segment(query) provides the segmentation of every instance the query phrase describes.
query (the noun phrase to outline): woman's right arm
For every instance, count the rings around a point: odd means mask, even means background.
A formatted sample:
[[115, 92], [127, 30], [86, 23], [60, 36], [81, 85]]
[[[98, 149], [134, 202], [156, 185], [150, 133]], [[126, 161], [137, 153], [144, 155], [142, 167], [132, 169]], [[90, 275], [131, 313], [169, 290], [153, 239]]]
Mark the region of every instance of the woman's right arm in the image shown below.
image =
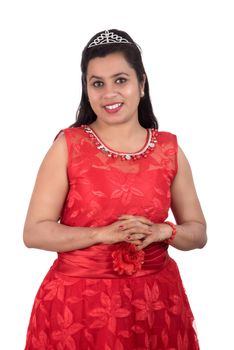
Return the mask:
[[40, 167], [30, 202], [24, 228], [23, 237], [25, 245], [30, 248], [35, 248], [52, 251], [69, 251], [84, 248], [99, 243], [97, 233], [97, 229], [88, 227], [80, 228], [63, 225], [58, 222], [68, 191], [67, 164], [67, 148], [65, 136], [61, 134], [53, 144], [46, 155]]
[[132, 222], [130, 229], [124, 230], [122, 227], [123, 221], [119, 220], [110, 225], [103, 227], [74, 227], [68, 226], [58, 223], [60, 216], [69, 188], [67, 174], [67, 147], [64, 135], [60, 135], [53, 144], [46, 155], [40, 167], [30, 202], [24, 228], [23, 238], [24, 242], [27, 247], [59, 252], [65, 252], [88, 247], [99, 243], [112, 244], [127, 240], [128, 235], [137, 229], [140, 234], [139, 238], [144, 237], [144, 232], [147, 233], [149, 222], [143, 219], [139, 219]]

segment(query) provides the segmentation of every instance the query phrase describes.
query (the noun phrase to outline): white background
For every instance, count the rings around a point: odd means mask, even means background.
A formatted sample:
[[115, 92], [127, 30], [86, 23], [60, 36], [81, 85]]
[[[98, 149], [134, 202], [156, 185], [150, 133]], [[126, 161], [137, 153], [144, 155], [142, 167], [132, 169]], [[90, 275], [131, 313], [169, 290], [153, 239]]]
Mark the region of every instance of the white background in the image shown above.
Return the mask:
[[56, 257], [55, 253], [27, 249], [22, 243], [22, 230], [28, 204], [38, 168], [45, 153], [59, 130], [73, 123], [80, 98], [80, 61], [81, 51], [90, 37], [100, 30], [114, 28], [126, 30], [142, 48], [144, 62], [150, 84], [152, 101], [161, 129], [177, 134], [179, 143], [190, 161], [198, 194], [207, 220], [209, 241], [205, 249], [188, 252], [176, 251], [171, 247], [171, 254], [178, 263], [196, 321], [202, 350], [224, 350], [234, 349], [233, 333], [234, 291], [231, 284], [233, 277], [233, 177], [233, 133], [231, 122], [234, 116], [233, 98], [234, 88], [234, 55], [233, 50], [234, 16], [231, 0], [214, 1], [203, 0], [121, 1], [28, 0], [15, 1], [1, 1], [0, 8], [1, 62], [0, 66], [1, 166], [1, 193], [0, 314], [0, 348], [6, 350], [20, 350], [24, 348], [26, 332], [34, 297], [43, 277]]

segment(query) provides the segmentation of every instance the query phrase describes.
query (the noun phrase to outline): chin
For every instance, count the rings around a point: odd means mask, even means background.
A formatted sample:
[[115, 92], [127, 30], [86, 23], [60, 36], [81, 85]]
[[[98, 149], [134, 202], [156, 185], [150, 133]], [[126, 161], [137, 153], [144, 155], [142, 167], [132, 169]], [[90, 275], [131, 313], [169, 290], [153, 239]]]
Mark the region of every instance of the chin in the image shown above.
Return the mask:
[[109, 125], [117, 125], [124, 124], [132, 122], [135, 122], [136, 119], [138, 122], [138, 118], [137, 116], [131, 117], [133, 116], [122, 116], [112, 115], [110, 116], [97, 118], [98, 121], [105, 123]]

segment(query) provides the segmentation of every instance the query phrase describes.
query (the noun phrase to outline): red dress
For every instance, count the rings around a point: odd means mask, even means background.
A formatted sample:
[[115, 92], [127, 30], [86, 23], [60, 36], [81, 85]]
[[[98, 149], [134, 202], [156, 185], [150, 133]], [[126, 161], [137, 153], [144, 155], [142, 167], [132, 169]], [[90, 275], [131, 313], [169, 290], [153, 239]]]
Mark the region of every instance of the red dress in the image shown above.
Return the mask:
[[[60, 253], [42, 283], [36, 296], [29, 325], [25, 350], [164, 350], [199, 350], [197, 337], [193, 325], [194, 320], [182, 283], [176, 263], [168, 254], [168, 245], [162, 242], [152, 244], [144, 249], [144, 253], [137, 255], [131, 245], [124, 243], [109, 245], [101, 244], [70, 252]], [[89, 128], [80, 127], [64, 129], [68, 150], [68, 166], [69, 190], [61, 216], [61, 223], [69, 226], [88, 227], [106, 226], [116, 221], [121, 214], [128, 214], [144, 216], [156, 223], [162, 223], [167, 219], [171, 198], [170, 188], [177, 171], [177, 137], [171, 133], [148, 130], [147, 142], [142, 150], [130, 156], [116, 154], [108, 151], [95, 133]]]

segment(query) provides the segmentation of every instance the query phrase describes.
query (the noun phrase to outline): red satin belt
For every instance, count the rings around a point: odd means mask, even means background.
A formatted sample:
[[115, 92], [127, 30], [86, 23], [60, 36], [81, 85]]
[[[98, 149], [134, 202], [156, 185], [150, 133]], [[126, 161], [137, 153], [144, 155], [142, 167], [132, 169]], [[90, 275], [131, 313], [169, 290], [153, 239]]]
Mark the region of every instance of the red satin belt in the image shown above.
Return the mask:
[[124, 278], [139, 277], [153, 274], [162, 270], [170, 259], [167, 251], [168, 245], [161, 243], [155, 243], [157, 244], [152, 244], [148, 247], [144, 249], [145, 254], [144, 258], [144, 262], [141, 269], [130, 276], [125, 274], [119, 275], [113, 268], [113, 263], [112, 252], [116, 249], [116, 245], [106, 245], [102, 244], [83, 249], [77, 250], [70, 252], [58, 253], [58, 257], [55, 261], [52, 267], [53, 270], [67, 276], [75, 277], [96, 278]]

